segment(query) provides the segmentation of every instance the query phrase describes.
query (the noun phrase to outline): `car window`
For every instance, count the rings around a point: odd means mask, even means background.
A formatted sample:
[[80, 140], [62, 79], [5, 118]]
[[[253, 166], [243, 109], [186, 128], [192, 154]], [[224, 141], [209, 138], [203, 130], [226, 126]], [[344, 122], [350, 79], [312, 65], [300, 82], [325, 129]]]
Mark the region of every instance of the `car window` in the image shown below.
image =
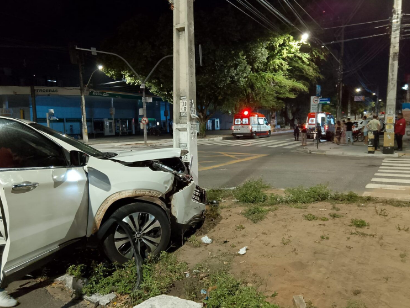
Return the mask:
[[241, 119], [235, 119], [235, 125], [237, 125], [241, 124]]
[[242, 120], [242, 124], [246, 124], [245, 125], [249, 124], [249, 120], [248, 122], [249, 119], [247, 118], [243, 118]]
[[258, 118], [258, 124], [261, 125], [265, 124], [265, 121], [264, 120], [266, 119], [262, 118]]
[[37, 123], [31, 123], [30, 125], [38, 130], [63, 141], [91, 156], [98, 157], [100, 158], [105, 156], [104, 155], [104, 154], [96, 149], [72, 138], [65, 135], [52, 129]]
[[24, 124], [12, 120], [0, 119], [0, 168], [24, 168], [47, 167], [58, 167], [67, 166], [67, 162], [63, 151], [61, 147]]
[[315, 124], [315, 118], [309, 118], [309, 122], [307, 123], [311, 124]]

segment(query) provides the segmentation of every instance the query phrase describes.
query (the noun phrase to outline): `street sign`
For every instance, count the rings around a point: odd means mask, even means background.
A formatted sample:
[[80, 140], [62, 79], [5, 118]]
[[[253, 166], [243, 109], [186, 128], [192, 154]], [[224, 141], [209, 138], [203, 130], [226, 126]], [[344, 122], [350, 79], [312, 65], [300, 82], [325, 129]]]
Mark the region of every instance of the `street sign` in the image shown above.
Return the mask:
[[141, 119], [141, 123], [144, 124], [148, 124], [148, 118], [144, 117]]
[[319, 103], [322, 104], [330, 104], [330, 98], [320, 98]]
[[310, 112], [318, 112], [319, 98], [315, 96], [311, 96], [311, 101]]
[[320, 97], [321, 95], [321, 86], [320, 85], [316, 85], [316, 96]]
[[365, 96], [354, 96], [354, 101], [365, 101]]
[[89, 48], [91, 49], [92, 55], [97, 55], [96, 48], [94, 47]]

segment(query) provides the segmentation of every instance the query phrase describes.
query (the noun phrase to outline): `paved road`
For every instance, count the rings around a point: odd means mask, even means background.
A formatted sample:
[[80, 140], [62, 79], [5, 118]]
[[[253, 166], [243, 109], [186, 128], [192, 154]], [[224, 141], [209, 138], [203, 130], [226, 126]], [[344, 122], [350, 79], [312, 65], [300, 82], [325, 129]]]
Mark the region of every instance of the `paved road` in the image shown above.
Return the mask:
[[[366, 186], [370, 183], [382, 162], [383, 158], [363, 157], [330, 156], [304, 153], [301, 149], [301, 142], [295, 142], [292, 134], [273, 135], [269, 138], [212, 141], [200, 140], [198, 144], [200, 185], [207, 188], [232, 187], [238, 186], [248, 179], [255, 178], [261, 178], [274, 187], [279, 188], [302, 186], [310, 186], [320, 184], [327, 184], [332, 190], [341, 191], [353, 191], [362, 195], [366, 190]], [[133, 149], [138, 150], [144, 150], [144, 148], [135, 148], [131, 146], [116, 147], [112, 145], [105, 145], [99, 149], [106, 151], [110, 150], [117, 151]], [[162, 144], [159, 148], [172, 146], [172, 144]], [[313, 148], [312, 140], [308, 140], [309, 146]], [[365, 147], [358, 144], [354, 147]]]

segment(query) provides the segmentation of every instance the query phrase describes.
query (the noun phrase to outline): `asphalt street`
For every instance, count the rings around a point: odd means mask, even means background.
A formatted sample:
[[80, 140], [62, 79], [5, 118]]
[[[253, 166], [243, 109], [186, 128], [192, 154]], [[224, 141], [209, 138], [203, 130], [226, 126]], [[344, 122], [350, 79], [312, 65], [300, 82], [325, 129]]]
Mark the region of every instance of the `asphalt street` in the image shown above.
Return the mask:
[[[284, 188], [300, 186], [311, 186], [319, 184], [326, 184], [334, 191], [353, 191], [361, 195], [384, 159], [368, 156], [364, 157], [330, 156], [314, 154], [309, 154], [302, 150], [301, 142], [294, 141], [292, 133], [274, 135], [268, 138], [250, 139], [233, 139], [214, 141], [198, 140], [199, 162], [199, 184], [206, 188], [230, 188], [238, 186], [247, 180], [261, 178], [275, 188]], [[119, 147], [113, 144], [96, 146], [102, 151], [144, 150], [144, 147], [135, 147], [131, 144]], [[156, 148], [172, 147], [172, 140], [167, 144], [163, 144]], [[360, 143], [353, 147], [362, 147], [365, 151], [365, 146]], [[308, 140], [313, 149], [313, 140]], [[340, 147], [351, 147], [346, 145]]]

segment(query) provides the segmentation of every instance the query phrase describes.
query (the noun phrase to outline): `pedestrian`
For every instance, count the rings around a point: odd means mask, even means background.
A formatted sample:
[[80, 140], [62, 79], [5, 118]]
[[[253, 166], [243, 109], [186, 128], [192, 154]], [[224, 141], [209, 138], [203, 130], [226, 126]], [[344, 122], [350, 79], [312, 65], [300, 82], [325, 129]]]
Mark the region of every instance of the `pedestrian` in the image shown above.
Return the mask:
[[307, 146], [307, 127], [306, 123], [301, 126], [301, 136], [302, 146]]
[[294, 126], [294, 135], [295, 141], [299, 141], [299, 131], [300, 133], [299, 128], [299, 127], [296, 123]]
[[402, 151], [403, 135], [405, 135], [406, 126], [406, 122], [404, 118], [402, 113], [399, 113], [398, 115], [398, 119], [395, 124], [395, 136], [398, 148], [397, 150], [400, 151]]
[[340, 141], [342, 136], [342, 125], [340, 121], [341, 120], [337, 121], [335, 128], [335, 143], [338, 145], [340, 145]]
[[374, 137], [374, 146], [376, 151], [380, 151], [378, 150], [379, 142], [379, 132], [381, 125], [377, 115], [373, 115], [373, 118], [367, 125], [368, 130], [373, 133]]
[[367, 116], [363, 116], [362, 131], [363, 131], [364, 139], [364, 145], [367, 145], [368, 143], [368, 130], [367, 125], [368, 123]]
[[353, 126], [354, 125], [353, 122], [351, 122], [350, 118], [347, 118], [346, 127], [346, 143], [349, 144], [349, 138], [351, 143], [353, 146], [353, 136], [352, 132]]
[[344, 120], [342, 121], [341, 132], [341, 138], [340, 142], [341, 144], [345, 144], [346, 142], [346, 121]]

